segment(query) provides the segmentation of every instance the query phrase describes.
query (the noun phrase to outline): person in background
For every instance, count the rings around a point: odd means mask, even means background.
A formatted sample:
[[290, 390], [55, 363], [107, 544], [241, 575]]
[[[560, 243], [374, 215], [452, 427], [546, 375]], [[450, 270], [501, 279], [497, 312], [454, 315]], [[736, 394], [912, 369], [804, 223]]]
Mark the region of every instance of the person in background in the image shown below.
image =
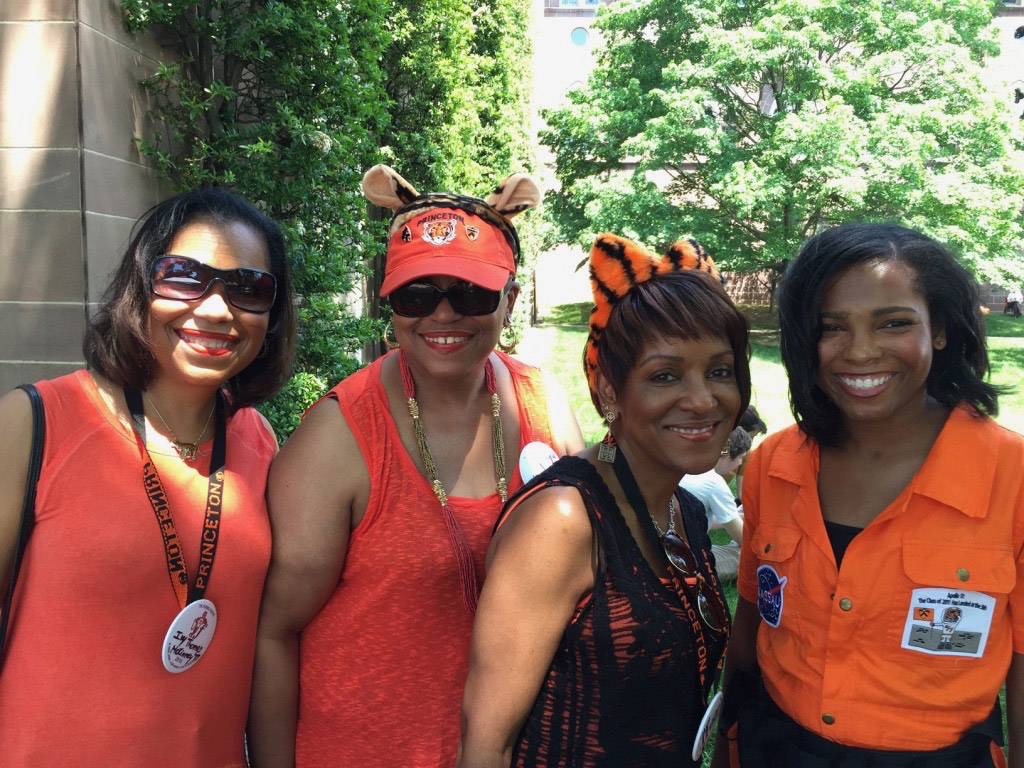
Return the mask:
[[[276, 448], [275, 434], [253, 406], [271, 397], [289, 376], [295, 335], [293, 306], [284, 245], [278, 226], [246, 201], [222, 188], [207, 188], [177, 195], [155, 206], [140, 219], [101, 306], [90, 320], [83, 347], [88, 368], [36, 384], [45, 406], [45, 448], [35, 504], [35, 521], [16, 584], [6, 658], [0, 678], [0, 763], [9, 766], [244, 767], [244, 730], [249, 698], [258, 610], [271, 547], [265, 495], [267, 473]], [[23, 392], [15, 390], [0, 400], [0, 572], [6, 580], [16, 543], [32, 433], [31, 405]]]
[[1004, 315], [1008, 313], [1015, 317], [1020, 317], [1022, 314], [1022, 303], [1024, 303], [1024, 295], [1019, 287], [1013, 289], [1007, 294], [1004, 311]]
[[548, 444], [558, 455], [579, 450], [583, 441], [564, 395], [535, 369], [495, 350], [503, 324], [508, 323], [519, 289], [515, 279], [520, 244], [510, 217], [536, 204], [540, 194], [532, 179], [520, 173], [509, 177], [486, 200], [442, 193], [421, 195], [390, 167], [376, 166], [364, 176], [363, 189], [370, 201], [396, 211], [391, 224], [382, 294], [390, 304], [398, 348], [343, 381], [310, 410], [275, 462], [268, 489], [275, 544], [260, 623], [249, 736], [253, 761], [258, 768], [344, 766], [363, 768], [436, 768], [454, 763], [458, 740], [458, 714], [485, 551], [502, 502], [521, 485], [518, 463], [521, 448], [534, 440]]
[[626, 239], [606, 233], [596, 239], [590, 259], [594, 299], [584, 363], [593, 402], [610, 427], [603, 443], [551, 465], [506, 506], [489, 550], [487, 576], [473, 633], [472, 660], [463, 703], [463, 734], [458, 768], [554, 768], [648, 768], [694, 766], [703, 746], [702, 718], [729, 632], [728, 610], [713, 568], [703, 506], [677, 485], [682, 475], [712, 469], [750, 396], [748, 325], [724, 291], [712, 261], [694, 241], [679, 241], [660, 259]]
[[712, 550], [718, 575], [723, 580], [732, 580], [736, 577], [743, 534], [743, 522], [742, 509], [737, 503], [729, 483], [745, 460], [751, 446], [751, 435], [741, 425], [730, 433], [726, 446], [713, 469], [703, 473], [684, 476], [680, 483], [680, 487], [692, 494], [704, 505], [710, 529], [724, 529], [731, 541], [726, 544], [712, 544]]
[[[751, 405], [745, 411], [740, 420], [740, 426], [751, 436], [751, 448], [758, 437], [766, 435], [768, 430], [766, 423], [762, 420], [755, 407]], [[743, 475], [746, 464], [746, 458], [749, 454], [749, 450], [735, 472], [735, 495], [737, 499], [742, 498], [742, 491]]]
[[994, 423], [998, 391], [986, 381], [989, 366], [976, 282], [943, 245], [916, 231], [889, 224], [849, 224], [825, 230], [807, 242], [782, 279], [779, 302], [781, 346], [797, 425], [767, 437], [749, 460], [744, 495], [745, 524], [734, 631], [727, 662], [726, 698], [715, 768], [737, 762], [745, 768], [816, 768], [823, 766], [914, 768], [990, 768], [1004, 765], [998, 696], [1005, 681], [1011, 764], [1020, 767], [1024, 739], [1024, 437]]

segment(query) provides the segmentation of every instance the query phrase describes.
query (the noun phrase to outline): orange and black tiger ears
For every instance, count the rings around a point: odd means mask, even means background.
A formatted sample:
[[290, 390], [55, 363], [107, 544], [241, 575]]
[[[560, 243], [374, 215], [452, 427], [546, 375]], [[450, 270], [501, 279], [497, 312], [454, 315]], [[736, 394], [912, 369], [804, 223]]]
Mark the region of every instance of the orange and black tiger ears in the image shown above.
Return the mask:
[[590, 257], [590, 277], [595, 306], [590, 315], [589, 324], [590, 329], [585, 352], [585, 366], [591, 390], [596, 392], [598, 369], [597, 345], [615, 304], [637, 285], [650, 279], [655, 275], [691, 269], [705, 272], [721, 282], [721, 276], [713, 261], [700, 244], [692, 239], [680, 240], [671, 245], [665, 254], [660, 258], [635, 242], [611, 233], [602, 233], [595, 238]]
[[596, 321], [602, 328], [612, 306], [638, 284], [646, 281], [655, 275], [689, 269], [694, 269], [706, 272], [716, 279], [722, 279], [712, 259], [706, 253], [701, 245], [692, 239], [680, 240], [674, 243], [663, 256], [658, 257], [640, 245], [615, 234], [603, 233], [596, 238], [591, 251], [590, 262], [590, 275], [597, 317], [591, 317], [591, 326]]

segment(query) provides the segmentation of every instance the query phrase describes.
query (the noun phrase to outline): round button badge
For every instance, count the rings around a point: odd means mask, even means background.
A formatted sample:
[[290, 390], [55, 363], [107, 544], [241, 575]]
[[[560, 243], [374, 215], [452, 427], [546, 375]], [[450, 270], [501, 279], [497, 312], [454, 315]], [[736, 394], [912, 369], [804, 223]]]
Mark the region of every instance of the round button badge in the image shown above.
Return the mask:
[[519, 466], [521, 478], [524, 484], [556, 462], [559, 458], [556, 452], [547, 444], [539, 441], [533, 441], [524, 446], [520, 453]]
[[177, 614], [166, 633], [163, 644], [161, 658], [164, 668], [171, 673], [181, 673], [195, 665], [203, 656], [213, 639], [217, 624], [217, 611], [213, 603], [206, 599], [200, 599], [188, 605]]
[[700, 760], [706, 746], [718, 723], [723, 700], [723, 694], [720, 690], [710, 701], [698, 728], [692, 749], [691, 758], [695, 761]]

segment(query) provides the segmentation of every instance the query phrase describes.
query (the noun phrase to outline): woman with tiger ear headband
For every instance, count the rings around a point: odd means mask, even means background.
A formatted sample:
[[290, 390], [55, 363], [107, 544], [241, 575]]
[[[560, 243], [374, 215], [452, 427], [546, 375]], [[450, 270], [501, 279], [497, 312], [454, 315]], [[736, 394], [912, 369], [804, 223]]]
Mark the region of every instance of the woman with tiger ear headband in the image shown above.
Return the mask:
[[609, 434], [601, 444], [559, 461], [529, 483], [506, 506], [488, 552], [488, 574], [475, 622], [469, 675], [463, 701], [463, 734], [458, 768], [503, 768], [507, 766], [652, 768], [698, 765], [705, 735], [712, 731], [718, 696], [709, 704], [729, 631], [728, 611], [714, 569], [703, 505], [676, 485], [682, 476], [711, 469], [750, 397], [747, 323], [724, 292], [712, 261], [694, 241], [679, 241], [660, 259], [620, 236], [598, 236], [591, 253], [591, 279], [595, 301], [584, 361], [594, 404], [608, 422]]
[[458, 708], [468, 663], [469, 641], [487, 544], [503, 500], [521, 484], [517, 466], [522, 446], [540, 440], [562, 455], [582, 448], [582, 438], [563, 394], [536, 370], [494, 350], [519, 290], [514, 278], [520, 243], [509, 218], [539, 201], [537, 185], [525, 174], [510, 175], [487, 200], [440, 193], [420, 195], [393, 169], [377, 165], [364, 175], [363, 190], [373, 203], [397, 210], [390, 229], [382, 295], [390, 302], [398, 348], [345, 380], [309, 411], [272, 468], [268, 494], [274, 542], [261, 618], [249, 735], [255, 766], [325, 766], [437, 768], [454, 762], [459, 734]]

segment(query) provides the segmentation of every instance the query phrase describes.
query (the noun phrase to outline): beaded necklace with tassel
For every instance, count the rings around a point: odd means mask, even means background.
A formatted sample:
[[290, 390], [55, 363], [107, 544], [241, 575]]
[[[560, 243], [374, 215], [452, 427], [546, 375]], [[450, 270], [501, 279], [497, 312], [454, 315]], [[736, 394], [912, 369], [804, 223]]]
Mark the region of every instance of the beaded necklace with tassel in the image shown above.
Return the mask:
[[[442, 514], [458, 565], [465, 603], [470, 612], [475, 612], [479, 591], [479, 583], [471, 550], [448, 502], [448, 495], [439, 478], [436, 465], [426, 441], [418, 402], [415, 397], [415, 384], [409, 369], [405, 353], [401, 351], [398, 356], [403, 388], [412, 422], [417, 448], [430, 485], [441, 506]], [[508, 483], [506, 473], [503, 431], [501, 420], [501, 400], [498, 394], [493, 366], [489, 358], [484, 367], [485, 386], [490, 397], [492, 450], [497, 493], [504, 504], [508, 497]]]

